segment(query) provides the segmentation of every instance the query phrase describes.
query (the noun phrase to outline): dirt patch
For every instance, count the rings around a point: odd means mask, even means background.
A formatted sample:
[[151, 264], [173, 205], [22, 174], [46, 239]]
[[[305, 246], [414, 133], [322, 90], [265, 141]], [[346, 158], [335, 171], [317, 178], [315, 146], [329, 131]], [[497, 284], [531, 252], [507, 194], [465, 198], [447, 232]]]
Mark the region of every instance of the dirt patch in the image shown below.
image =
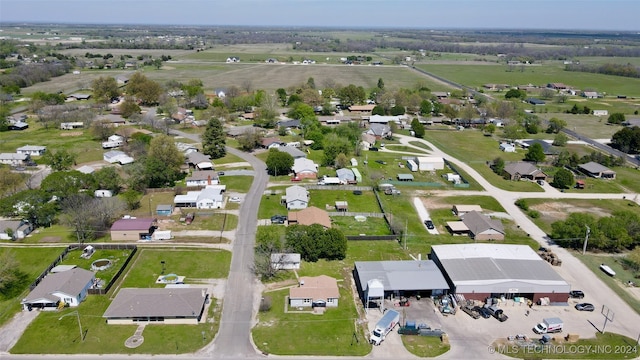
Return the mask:
[[59, 135], [63, 137], [81, 136], [83, 135], [83, 132], [64, 132]]
[[530, 208], [541, 213], [543, 219], [548, 219], [553, 221], [564, 220], [572, 213], [579, 212], [585, 212], [593, 214], [598, 217], [610, 216], [610, 213], [602, 209], [589, 207], [590, 208], [575, 206], [570, 204], [559, 202], [549, 202], [547, 203], [530, 206]]
[[62, 241], [61, 237], [57, 236], [45, 236], [47, 237], [43, 237], [40, 241], [42, 243], [57, 243]]

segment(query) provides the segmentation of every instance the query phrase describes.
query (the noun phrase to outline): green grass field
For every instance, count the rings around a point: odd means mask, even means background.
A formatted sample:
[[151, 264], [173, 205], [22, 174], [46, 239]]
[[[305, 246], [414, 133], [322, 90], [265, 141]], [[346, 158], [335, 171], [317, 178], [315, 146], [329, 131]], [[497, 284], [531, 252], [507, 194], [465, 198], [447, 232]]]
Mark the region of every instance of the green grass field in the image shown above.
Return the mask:
[[520, 67], [516, 67], [512, 70], [506, 65], [440, 65], [418, 64], [417, 67], [440, 76], [461, 84], [476, 88], [480, 88], [484, 84], [489, 83], [508, 84], [513, 86], [529, 84], [542, 85], [549, 83], [560, 82], [572, 87], [580, 89], [590, 88], [614, 96], [621, 94], [629, 96], [640, 96], [640, 79], [598, 74], [565, 71], [562, 65], [525, 66], [522, 72]]
[[339, 229], [346, 235], [358, 235], [362, 234], [369, 235], [389, 235], [391, 234], [384, 218], [379, 218], [369, 217], [363, 222], [359, 222], [354, 219], [354, 217], [348, 216], [331, 216], [332, 223], [332, 227]]
[[450, 348], [450, 344], [443, 344], [442, 340], [438, 337], [426, 336], [418, 336], [402, 335], [401, 337], [404, 346], [409, 352], [419, 357], [424, 357], [431, 358], [436, 357], [447, 352]]
[[334, 206], [336, 201], [347, 201], [349, 207], [348, 212], [370, 212], [377, 213], [381, 212], [372, 191], [365, 191], [360, 195], [355, 195], [352, 191], [335, 189], [337, 190], [309, 190], [310, 200], [310, 206], [315, 206], [325, 210], [325, 205]]
[[59, 265], [75, 265], [80, 268], [87, 270], [92, 271], [91, 266], [93, 262], [99, 259], [108, 259], [112, 262], [112, 266], [105, 270], [96, 271], [96, 278], [99, 278], [104, 281], [105, 286], [109, 283], [120, 269], [126, 260], [131, 255], [132, 250], [128, 249], [122, 249], [118, 250], [112, 249], [96, 249], [94, 255], [88, 259], [81, 258], [82, 251], [78, 250], [74, 250], [67, 253], [64, 260]]

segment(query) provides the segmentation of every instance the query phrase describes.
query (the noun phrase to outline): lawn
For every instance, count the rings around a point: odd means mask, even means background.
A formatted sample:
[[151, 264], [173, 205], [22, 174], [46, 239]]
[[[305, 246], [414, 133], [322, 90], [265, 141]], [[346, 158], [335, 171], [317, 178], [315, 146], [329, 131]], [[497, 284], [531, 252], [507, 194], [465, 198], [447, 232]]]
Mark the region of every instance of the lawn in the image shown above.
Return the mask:
[[99, 259], [110, 259], [113, 265], [107, 269], [96, 272], [96, 277], [104, 281], [104, 286], [106, 286], [113, 278], [120, 269], [130, 255], [132, 251], [131, 249], [96, 249], [92, 257], [88, 259], [81, 258], [82, 250], [75, 250], [69, 251], [63, 260], [59, 265], [75, 265], [80, 268], [87, 270], [92, 271], [91, 266], [93, 262]]
[[574, 343], [557, 342], [552, 342], [548, 345], [535, 344], [530, 347], [520, 347], [512, 343], [506, 343], [506, 340], [499, 340], [490, 345], [489, 352], [491, 353], [495, 352], [515, 358], [533, 359], [635, 359], [640, 353], [636, 340], [621, 335], [610, 333], [596, 333], [596, 339], [581, 339]]
[[[10, 351], [15, 354], [167, 354], [190, 353], [197, 350], [213, 339], [219, 326], [218, 321], [207, 322], [196, 325], [147, 325], [143, 331], [144, 343], [135, 349], [130, 349], [124, 346], [124, 341], [135, 333], [137, 325], [108, 325], [102, 316], [109, 304], [110, 300], [108, 296], [90, 296], [77, 308], [85, 338], [81, 342], [78, 324], [75, 315], [64, 316], [76, 310], [66, 309], [60, 312], [41, 312], [38, 316], [29, 326], [18, 342]], [[220, 311], [216, 299], [212, 299], [208, 314], [218, 320]], [[42, 341], [43, 334], [47, 334], [47, 341]], [[206, 335], [203, 341], [203, 331]]]
[[0, 258], [6, 253], [9, 253], [11, 257], [17, 261], [17, 267], [20, 272], [20, 280], [16, 283], [11, 285], [11, 289], [8, 292], [0, 294], [0, 326], [15, 316], [13, 315], [21, 310], [20, 300], [28, 294], [29, 290], [29, 285], [45, 270], [47, 266], [57, 258], [65, 248], [63, 247], [40, 247], [36, 248], [26, 247], [0, 247]]
[[379, 218], [369, 217], [363, 222], [356, 221], [354, 217], [350, 216], [331, 216], [332, 223], [332, 227], [339, 229], [346, 235], [358, 235], [362, 234], [369, 235], [390, 235], [391, 233], [384, 218]]
[[133, 262], [131, 268], [122, 281], [121, 287], [164, 287], [164, 284], [156, 284], [155, 281], [162, 271], [161, 261], [165, 261], [165, 274], [174, 273], [180, 276], [185, 276], [185, 283], [193, 283], [193, 279], [214, 278], [226, 278], [228, 275], [231, 257], [231, 253], [227, 251], [219, 250], [200, 249], [196, 250], [176, 249], [165, 249], [159, 250], [145, 249], [141, 249]]
[[309, 190], [310, 198], [310, 206], [315, 206], [325, 210], [325, 206], [334, 206], [336, 201], [348, 201], [348, 212], [365, 212], [380, 213], [381, 211], [378, 205], [373, 192], [371, 191], [363, 191], [361, 196], [353, 194], [353, 191], [345, 190], [332, 189], [330, 190]]
[[220, 183], [226, 185], [226, 192], [232, 192], [247, 193], [249, 190], [253, 181], [253, 176], [245, 176], [241, 175], [233, 176], [229, 176], [225, 175], [220, 177]]
[[260, 203], [260, 207], [258, 213], [258, 219], [265, 219], [269, 218], [274, 215], [286, 215], [288, 212], [286, 206], [282, 205], [280, 201], [282, 196], [284, 196], [284, 189], [269, 189], [273, 191], [268, 195], [263, 195]]
[[253, 329], [252, 334], [254, 342], [260, 351], [270, 354], [303, 356], [305, 355], [344, 356], [363, 356], [370, 352], [372, 346], [368, 343], [364, 327], [356, 325], [356, 321], [359, 319], [351, 292], [350, 283], [342, 281], [338, 283], [340, 291], [339, 307], [329, 309], [321, 316], [308, 313], [284, 313], [285, 297], [288, 293], [288, 289], [264, 293], [263, 296], [272, 298], [272, 305], [270, 311], [258, 313], [258, 324]]
[[416, 356], [432, 358], [447, 352], [450, 348], [450, 344], [444, 344], [440, 338], [441, 337], [425, 336], [419, 336], [401, 335], [402, 342], [408, 351]]
[[78, 241], [75, 232], [71, 228], [64, 226], [60, 224], [55, 224], [51, 226], [43, 228], [38, 228], [27, 237], [18, 241], [29, 244], [36, 243], [53, 242], [70, 243]]

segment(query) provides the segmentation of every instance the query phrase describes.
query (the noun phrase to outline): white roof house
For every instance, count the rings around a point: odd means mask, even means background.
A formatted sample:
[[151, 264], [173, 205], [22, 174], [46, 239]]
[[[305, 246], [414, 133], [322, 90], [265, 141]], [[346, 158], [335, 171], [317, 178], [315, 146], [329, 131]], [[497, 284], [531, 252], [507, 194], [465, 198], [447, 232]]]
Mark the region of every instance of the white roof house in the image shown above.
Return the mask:
[[224, 199], [222, 193], [226, 190], [226, 185], [210, 185], [199, 191], [188, 191], [187, 194], [177, 195], [174, 198], [174, 203], [176, 207], [192, 207], [200, 209], [207, 209], [222, 208]]
[[336, 170], [336, 174], [340, 181], [344, 183], [351, 182], [355, 181], [355, 176], [352, 170], [348, 168], [343, 168]]
[[306, 158], [298, 158], [294, 160], [294, 164], [292, 169], [296, 176], [298, 176], [301, 174], [310, 174], [317, 175], [318, 169], [318, 165], [311, 160]]
[[134, 162], [134, 159], [123, 152], [118, 150], [112, 150], [107, 152], [103, 155], [103, 159], [108, 162], [111, 163], [119, 163], [122, 165], [128, 164]]
[[94, 272], [79, 268], [73, 268], [73, 269], [61, 272], [47, 274], [21, 303], [26, 311], [35, 308], [46, 310], [56, 310], [59, 302], [62, 301], [72, 307], [75, 307], [87, 297], [88, 290], [95, 282]]
[[443, 157], [417, 157], [416, 162], [418, 165], [420, 171], [429, 171], [440, 170], [444, 169], [444, 165], [445, 165]]
[[287, 209], [290, 210], [303, 209], [307, 207], [309, 202], [309, 193], [306, 188], [301, 186], [295, 185], [286, 188], [286, 193], [285, 198]]
[[33, 156], [39, 156], [43, 155], [46, 150], [46, 146], [26, 145], [21, 147], [17, 148], [16, 153], [21, 154], [27, 154]]
[[514, 144], [508, 143], [502, 143], [499, 145], [499, 149], [504, 152], [515, 152], [516, 150]]
[[25, 163], [30, 159], [30, 155], [26, 154], [10, 153], [0, 153], [0, 163], [2, 164], [13, 165], [21, 165]]
[[375, 115], [371, 115], [369, 119], [369, 123], [372, 124], [374, 123], [387, 124], [390, 122], [394, 122], [400, 124], [402, 120], [406, 118], [405, 116], [389, 116]]

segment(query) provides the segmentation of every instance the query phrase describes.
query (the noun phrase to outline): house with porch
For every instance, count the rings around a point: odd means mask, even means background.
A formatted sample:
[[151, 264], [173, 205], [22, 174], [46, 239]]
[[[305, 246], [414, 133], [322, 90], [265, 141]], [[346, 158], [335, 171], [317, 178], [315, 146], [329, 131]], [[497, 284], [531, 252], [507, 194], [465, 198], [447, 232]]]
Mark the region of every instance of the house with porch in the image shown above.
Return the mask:
[[41, 280], [21, 302], [23, 310], [30, 311], [34, 309], [54, 311], [64, 302], [64, 306], [77, 307], [81, 302], [85, 300], [89, 290], [96, 282], [95, 276], [93, 272], [85, 269], [75, 267], [65, 271], [50, 273]]
[[508, 179], [517, 181], [522, 179], [534, 181], [541, 180], [547, 180], [547, 175], [541, 170], [533, 164], [529, 162], [519, 161], [521, 162], [514, 162], [504, 165], [503, 176]]
[[186, 186], [191, 187], [204, 187], [208, 185], [219, 185], [219, 180], [218, 176], [216, 172], [212, 170], [201, 170], [199, 171], [197, 170], [192, 172], [190, 176], [186, 177]]
[[19, 154], [26, 154], [32, 156], [41, 156], [45, 153], [46, 149], [46, 146], [28, 145], [26, 145], [21, 147], [17, 148], [16, 153]]

